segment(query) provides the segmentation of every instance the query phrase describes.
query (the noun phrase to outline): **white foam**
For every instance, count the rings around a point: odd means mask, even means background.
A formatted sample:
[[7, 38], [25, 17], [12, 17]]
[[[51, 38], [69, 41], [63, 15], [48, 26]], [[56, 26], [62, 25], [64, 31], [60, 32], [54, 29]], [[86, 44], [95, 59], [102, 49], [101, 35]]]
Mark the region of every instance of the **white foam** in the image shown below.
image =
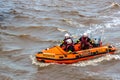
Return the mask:
[[110, 5], [113, 6], [118, 6], [119, 8], [120, 4], [116, 3], [118, 2], [114, 2]]
[[60, 28], [56, 28], [61, 32], [65, 32], [68, 31]]
[[95, 75], [99, 75], [99, 73], [86, 71], [87, 75], [91, 76]]
[[88, 30], [84, 31], [90, 35], [90, 37], [96, 36], [97, 33], [97, 36], [102, 37], [103, 36], [105, 31], [104, 30], [105, 28], [104, 27], [106, 26], [102, 25], [91, 25], [91, 26]]
[[[120, 80], [120, 74], [112, 74], [112, 78], [112, 80]], [[111, 75], [111, 74], [109, 75], [110, 77]]]
[[114, 17], [114, 19], [112, 21], [114, 25], [120, 25], [120, 18], [116, 17]]
[[115, 43], [115, 47], [116, 46], [120, 47], [120, 43]]
[[74, 66], [79, 66], [84, 67], [89, 65], [93, 65], [94, 66], [99, 65], [97, 64], [103, 61], [109, 61], [113, 59], [118, 60], [120, 60], [120, 55], [112, 55], [108, 54], [104, 56], [96, 59], [84, 61], [82, 61], [71, 65]]
[[85, 27], [85, 26], [79, 23], [74, 21], [71, 19], [65, 19], [63, 20], [71, 26], [74, 27]]
[[30, 55], [30, 59], [32, 60], [32, 64], [36, 65], [40, 67], [45, 67], [51, 65], [49, 64], [54, 64], [52, 63], [44, 63], [38, 62], [34, 56]]
[[21, 48], [17, 46], [5, 46], [1, 48], [3, 49], [1, 50], [6, 51], [10, 51], [17, 50], [21, 50]]

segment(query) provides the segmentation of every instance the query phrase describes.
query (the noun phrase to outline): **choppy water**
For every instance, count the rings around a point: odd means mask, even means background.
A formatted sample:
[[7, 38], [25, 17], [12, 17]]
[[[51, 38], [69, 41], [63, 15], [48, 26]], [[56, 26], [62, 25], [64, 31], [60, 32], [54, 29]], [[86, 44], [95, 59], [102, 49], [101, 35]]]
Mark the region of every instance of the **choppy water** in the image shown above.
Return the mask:
[[[120, 67], [119, 69], [120, 63], [120, 1], [118, 0], [0, 0], [0, 80], [120, 80]], [[109, 43], [117, 47], [117, 51], [115, 55], [107, 55], [96, 59], [80, 62], [73, 64], [69, 65], [61, 64], [48, 64], [40, 63], [36, 62], [36, 61], [34, 57], [35, 53], [45, 48], [60, 44], [60, 41], [64, 38], [64, 34], [67, 32], [70, 33], [74, 38], [74, 40], [78, 39], [81, 35], [84, 32], [88, 32], [90, 37], [95, 36], [97, 35], [102, 37], [103, 43], [105, 44]]]

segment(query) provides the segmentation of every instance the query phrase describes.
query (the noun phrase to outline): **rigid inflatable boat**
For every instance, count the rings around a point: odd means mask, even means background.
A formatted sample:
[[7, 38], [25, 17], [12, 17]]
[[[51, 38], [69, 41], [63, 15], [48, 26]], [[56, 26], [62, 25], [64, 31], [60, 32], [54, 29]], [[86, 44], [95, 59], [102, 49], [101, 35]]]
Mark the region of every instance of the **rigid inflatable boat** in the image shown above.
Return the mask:
[[115, 54], [113, 53], [117, 50], [116, 49], [114, 46], [110, 45], [106, 45], [99, 47], [95, 47], [88, 49], [84, 50], [80, 50], [79, 48], [80, 46], [79, 44], [75, 44], [74, 46], [75, 50], [76, 51], [72, 52], [69, 53], [65, 51], [59, 46], [55, 46], [48, 49], [43, 50], [40, 52], [36, 53], [36, 56], [35, 54], [37, 61], [47, 63], [53, 63], [68, 64], [75, 63], [77, 62], [86, 60], [91, 59], [102, 56], [106, 54]]

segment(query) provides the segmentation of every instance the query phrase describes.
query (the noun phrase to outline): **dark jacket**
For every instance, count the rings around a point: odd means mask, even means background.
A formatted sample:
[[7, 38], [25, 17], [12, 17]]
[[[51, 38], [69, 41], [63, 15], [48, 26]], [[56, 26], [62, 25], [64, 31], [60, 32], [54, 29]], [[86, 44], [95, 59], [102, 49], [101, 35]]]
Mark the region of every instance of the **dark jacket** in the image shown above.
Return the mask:
[[83, 37], [79, 38], [79, 42], [80, 40], [82, 47], [81, 45], [82, 49], [88, 49], [92, 44], [92, 42], [90, 38], [88, 37], [81, 36]]

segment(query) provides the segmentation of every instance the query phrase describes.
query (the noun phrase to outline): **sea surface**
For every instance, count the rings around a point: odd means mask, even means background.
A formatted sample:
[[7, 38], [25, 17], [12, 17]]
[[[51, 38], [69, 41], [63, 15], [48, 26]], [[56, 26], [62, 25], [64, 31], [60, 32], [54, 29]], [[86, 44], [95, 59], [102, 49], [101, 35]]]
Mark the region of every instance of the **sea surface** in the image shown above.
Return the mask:
[[[0, 0], [0, 80], [120, 80], [120, 0]], [[94, 59], [67, 65], [65, 64], [41, 63], [36, 61], [35, 56], [37, 52], [50, 47], [57, 45], [59, 45], [61, 40], [63, 40], [64, 36], [65, 33], [69, 33], [73, 37], [74, 43], [84, 32], [88, 33], [90, 38], [94, 37], [95, 36], [99, 36], [102, 38], [103, 44], [110, 44], [114, 45], [117, 49], [116, 54], [112, 55], [107, 54], [107, 55]]]

